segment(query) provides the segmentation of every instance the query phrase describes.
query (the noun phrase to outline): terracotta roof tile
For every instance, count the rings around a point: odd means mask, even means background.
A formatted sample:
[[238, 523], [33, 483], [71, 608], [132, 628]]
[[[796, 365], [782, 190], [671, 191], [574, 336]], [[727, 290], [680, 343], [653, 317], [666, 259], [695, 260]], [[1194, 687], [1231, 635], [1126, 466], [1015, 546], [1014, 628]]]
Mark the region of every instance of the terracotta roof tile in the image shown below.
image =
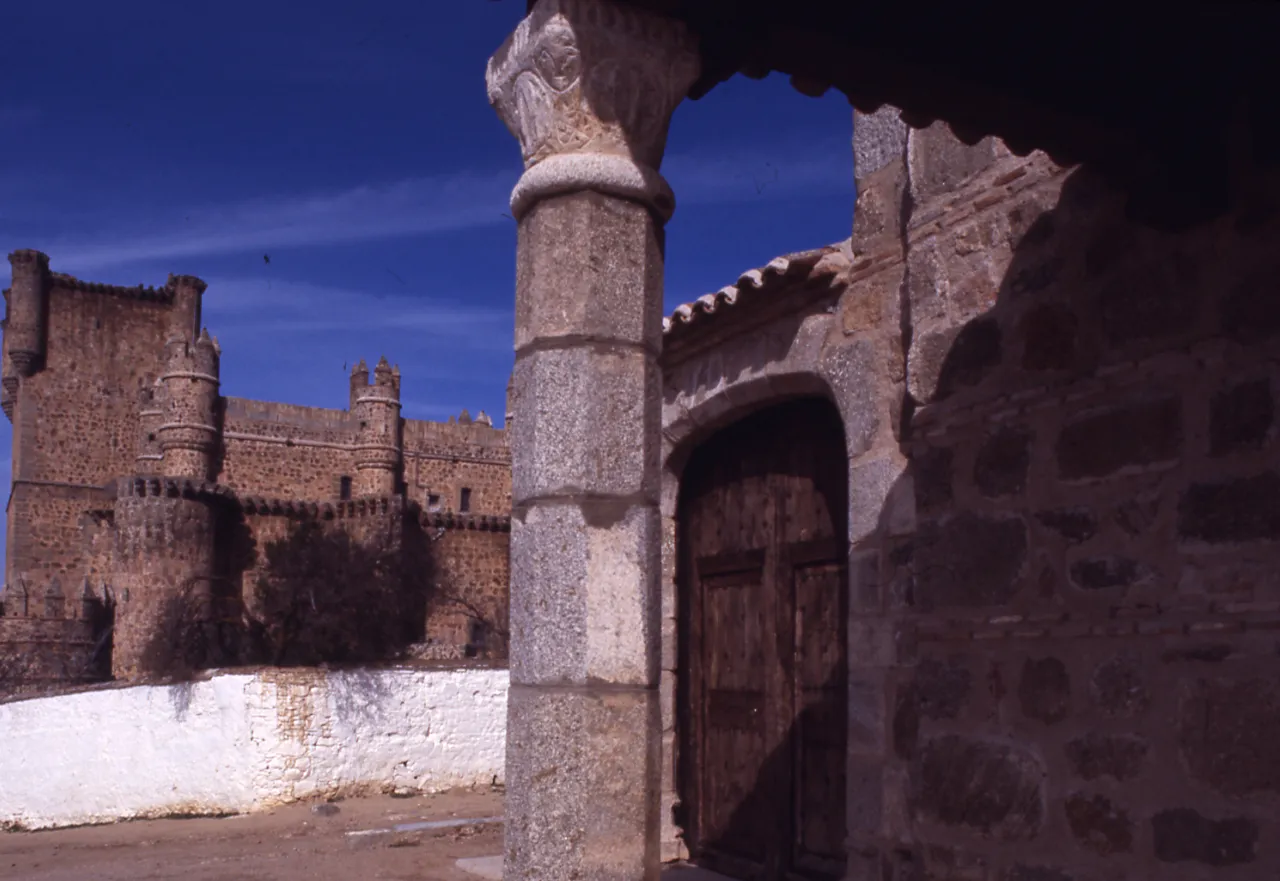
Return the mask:
[[823, 277], [835, 277], [848, 267], [847, 242], [777, 257], [764, 266], [744, 272], [735, 283], [676, 307], [663, 322], [664, 336], [686, 326], [696, 324], [700, 326], [727, 308], [756, 301], [761, 298], [778, 296], [802, 283], [817, 280]]

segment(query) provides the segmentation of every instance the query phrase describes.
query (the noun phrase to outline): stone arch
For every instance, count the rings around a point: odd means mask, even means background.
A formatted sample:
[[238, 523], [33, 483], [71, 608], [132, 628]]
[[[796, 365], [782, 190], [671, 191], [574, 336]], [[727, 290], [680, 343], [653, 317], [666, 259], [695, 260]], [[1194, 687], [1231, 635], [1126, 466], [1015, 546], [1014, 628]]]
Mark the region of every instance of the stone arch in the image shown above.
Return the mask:
[[679, 489], [679, 481], [689, 457], [699, 444], [720, 430], [760, 410], [800, 397], [819, 397], [827, 399], [840, 409], [830, 384], [816, 367], [809, 369], [800, 368], [789, 372], [750, 377], [740, 381], [727, 383], [715, 394], [687, 405], [677, 399], [676, 403], [685, 417], [669, 425], [664, 422], [662, 465], [662, 511], [664, 516], [673, 516]]

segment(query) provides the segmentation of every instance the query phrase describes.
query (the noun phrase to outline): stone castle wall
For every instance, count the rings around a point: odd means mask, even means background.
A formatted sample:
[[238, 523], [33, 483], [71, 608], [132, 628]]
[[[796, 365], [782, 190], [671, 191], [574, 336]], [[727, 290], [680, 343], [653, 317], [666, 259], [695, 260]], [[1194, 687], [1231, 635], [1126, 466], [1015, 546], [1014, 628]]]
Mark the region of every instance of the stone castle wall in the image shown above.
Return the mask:
[[[99, 610], [92, 607], [71, 613], [76, 617], [65, 617], [69, 612], [61, 604], [55, 609], [56, 618], [40, 617], [32, 603], [32, 616], [0, 616], [0, 697], [46, 694], [57, 689], [100, 680], [110, 673], [103, 662], [100, 644], [103, 628]], [[21, 599], [12, 596], [8, 602], [21, 603]]]
[[472, 651], [483, 656], [506, 658], [509, 640], [508, 621], [509, 595], [509, 532], [501, 529], [450, 528], [424, 517], [423, 529], [430, 546], [434, 581], [429, 600], [426, 635], [429, 644], [440, 646], [470, 646]]
[[182, 673], [209, 660], [204, 627], [210, 619], [218, 565], [214, 556], [219, 510], [228, 500], [212, 492], [176, 490], [172, 482], [161, 478], [121, 480], [114, 511], [115, 529], [114, 568], [110, 582], [115, 608], [111, 658], [112, 674], [118, 678], [135, 678], [141, 674], [159, 671]]
[[355, 472], [354, 451], [355, 429], [346, 411], [255, 401], [230, 397], [225, 399], [222, 455], [220, 481], [239, 492], [271, 498], [339, 499], [341, 475], [353, 476]]
[[[510, 508], [510, 465], [504, 432], [466, 417], [444, 424], [402, 422], [403, 430], [378, 429], [400, 450], [384, 450], [381, 478], [360, 470], [366, 413], [216, 397], [217, 342], [198, 335], [202, 281], [174, 275], [162, 288], [122, 288], [83, 282], [50, 271], [44, 255], [15, 251], [7, 308], [0, 404], [14, 422], [14, 482], [9, 509], [6, 583], [40, 599], [50, 590], [93, 598], [116, 612], [116, 673], [141, 670], [139, 659], [154, 653], [144, 643], [176, 603], [201, 623], [188, 661], [209, 664], [256, 657], [245, 621], [231, 637], [231, 620], [251, 598], [240, 593], [268, 567], [268, 551], [289, 543], [314, 562], [339, 553], [352, 573], [375, 564], [385, 594], [391, 581], [436, 591], [493, 613], [493, 573], [506, 567], [505, 530], [443, 542], [450, 549], [440, 567], [431, 566], [419, 509], [468, 510], [466, 516], [502, 520]], [[380, 516], [344, 516], [344, 503], [375, 485], [394, 509]], [[427, 631], [462, 632], [456, 609], [448, 627], [427, 626], [427, 594], [411, 602], [406, 625], [421, 641]], [[141, 500], [113, 492], [157, 471], [181, 480]], [[0, 628], [0, 657], [27, 651]], [[352, 402], [370, 376], [362, 361], [352, 378]], [[382, 362], [379, 384], [391, 378], [398, 398], [399, 374]], [[196, 494], [221, 500], [213, 511], [189, 493], [193, 480]], [[377, 418], [397, 421], [395, 406], [382, 405]], [[201, 529], [176, 528], [191, 522], [200, 507]], [[306, 520], [318, 526], [299, 537], [297, 527]], [[463, 558], [477, 569], [474, 580], [461, 568]], [[5, 615], [20, 615], [11, 601]]]
[[507, 513], [511, 508], [511, 481], [510, 454], [504, 431], [481, 424], [438, 423], [406, 420], [403, 431], [404, 473], [410, 499], [427, 508], [431, 507], [430, 496], [438, 497], [437, 508], [448, 511], [461, 511], [462, 488], [470, 489], [470, 512]]
[[163, 292], [92, 285], [49, 273], [46, 309], [46, 336], [40, 368], [22, 379], [13, 407], [13, 491], [8, 513], [8, 553], [6, 557], [6, 584], [21, 575], [42, 591], [52, 577], [80, 581], [86, 564], [76, 532], [79, 514], [102, 498], [97, 490], [119, 474], [132, 473], [137, 442], [138, 388], [155, 382], [163, 362], [163, 341], [178, 306]]

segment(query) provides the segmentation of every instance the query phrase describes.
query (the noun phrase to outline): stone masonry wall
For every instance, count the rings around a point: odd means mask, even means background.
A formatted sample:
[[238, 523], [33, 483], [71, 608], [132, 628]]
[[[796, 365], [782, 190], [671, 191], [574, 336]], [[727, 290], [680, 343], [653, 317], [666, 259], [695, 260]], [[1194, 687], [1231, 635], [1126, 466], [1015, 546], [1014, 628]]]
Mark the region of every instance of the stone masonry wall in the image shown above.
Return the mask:
[[10, 539], [6, 567], [6, 584], [22, 573], [41, 590], [53, 576], [81, 578], [85, 563], [75, 534], [79, 515], [98, 498], [94, 491], [119, 475], [132, 472], [136, 453], [139, 387], [154, 382], [162, 367], [163, 343], [175, 307], [158, 299], [141, 299], [119, 289], [88, 285], [53, 274], [48, 295], [47, 336], [42, 367], [22, 380], [14, 414], [14, 484], [8, 516]]
[[[293, 593], [305, 599], [303, 613], [315, 620], [301, 633], [284, 638], [301, 642], [304, 656], [313, 637], [332, 629], [337, 636], [328, 646], [315, 646], [325, 660], [340, 660], [342, 645], [358, 653], [350, 659], [379, 660], [403, 650], [441, 660], [467, 657], [506, 658], [509, 529], [504, 518], [457, 517], [425, 514], [414, 505], [405, 506], [395, 499], [348, 502], [318, 516], [308, 511], [287, 512], [272, 506], [249, 507], [236, 529], [234, 587], [249, 621], [267, 624], [279, 615], [280, 603]], [[270, 649], [257, 660], [272, 661]], [[373, 654], [359, 655], [362, 646]], [[376, 502], [381, 508], [365, 510]]]
[[476, 423], [469, 424], [405, 421], [403, 433], [405, 481], [410, 500], [427, 508], [431, 507], [430, 496], [438, 496], [437, 508], [447, 511], [460, 511], [462, 488], [470, 489], [470, 512], [509, 514], [511, 507], [511, 478], [510, 455], [505, 431]]
[[0, 617], [0, 698], [46, 693], [59, 687], [100, 680], [108, 673], [103, 664], [105, 653], [101, 651], [102, 622], [93, 607], [69, 610], [76, 617], [44, 618], [18, 615]]
[[1280, 722], [1275, 630], [1280, 629], [1280, 517], [1277, 513], [1276, 336], [1280, 329], [1280, 224], [1233, 216], [1182, 234], [1161, 234], [1125, 221], [1121, 200], [1083, 172], [1065, 172], [1038, 155], [1018, 160], [990, 142], [967, 149], [937, 128], [911, 134], [907, 157], [914, 204], [908, 228], [907, 295], [912, 331], [906, 378], [917, 409], [903, 438], [917, 523], [897, 536], [879, 535], [880, 602], [900, 624], [890, 735], [905, 815], [925, 878], [1127, 877], [1200, 878], [1208, 868], [1266, 877], [1280, 872], [1280, 754], [1272, 736]]
[[239, 493], [276, 498], [335, 500], [340, 496], [340, 477], [355, 475], [355, 427], [346, 411], [228, 398], [225, 402], [222, 467], [219, 480]]
[[111, 662], [112, 674], [119, 679], [181, 673], [208, 664], [213, 646], [207, 645], [203, 626], [209, 621], [216, 569], [214, 553], [219, 500], [201, 497], [171, 497], [158, 480], [129, 482], [116, 500], [115, 567], [111, 584], [115, 599]]
[[[221, 481], [240, 493], [275, 498], [330, 500], [339, 498], [341, 477], [355, 475], [356, 427], [347, 411], [227, 398]], [[470, 489], [470, 512], [505, 515], [510, 509], [510, 458], [504, 431], [483, 425], [404, 420], [403, 427], [403, 476], [409, 500], [428, 508], [434, 495], [438, 510], [460, 511], [462, 488]]]
[[[14, 257], [14, 290], [7, 295], [10, 320], [4, 339], [3, 408], [14, 424], [13, 475], [6, 554], [7, 616], [44, 616], [46, 594], [57, 594], [60, 607], [86, 596], [122, 614], [139, 613], [134, 623], [158, 620], [159, 608], [143, 611], [135, 600], [146, 595], [166, 606], [176, 583], [198, 574], [175, 571], [197, 560], [204, 596], [197, 605], [205, 645], [194, 653], [209, 663], [233, 662], [250, 649], [242, 632], [228, 643], [225, 632], [246, 598], [236, 591], [259, 570], [266, 547], [286, 536], [271, 533], [279, 514], [339, 503], [348, 478], [356, 494], [358, 422], [349, 411], [231, 398], [218, 399], [213, 417], [220, 434], [212, 473], [224, 493], [275, 513], [265, 518], [205, 517], [199, 530], [171, 538], [176, 546], [135, 554], [142, 537], [166, 536], [165, 516], [120, 517], [109, 485], [118, 478], [151, 469], [137, 458], [140, 452], [156, 453], [154, 426], [141, 424], [141, 394], [164, 370], [166, 341], [176, 333], [190, 337], [198, 331], [202, 282], [186, 276], [171, 277], [163, 288], [124, 288], [80, 281], [48, 270], [44, 256], [22, 251]], [[408, 537], [416, 562], [403, 564], [404, 578], [424, 582], [414, 619], [421, 636], [430, 568], [423, 560], [427, 543], [416, 506], [460, 510], [465, 488], [470, 515], [504, 518], [510, 511], [510, 459], [503, 430], [465, 420], [444, 424], [405, 421], [400, 480], [413, 511], [400, 504], [394, 520], [398, 543]], [[506, 566], [506, 542], [488, 536], [447, 541], [445, 592], [496, 613], [492, 582]], [[327, 527], [331, 545], [345, 535], [344, 555], [359, 556], [368, 524], [338, 517]], [[115, 650], [133, 669], [143, 635], [120, 620]], [[0, 662], [35, 654], [9, 639], [0, 650]], [[452, 634], [464, 626], [455, 608], [439, 630]], [[27, 360], [20, 364], [7, 358], [15, 333]]]
[[488, 657], [506, 658], [508, 646], [509, 554], [509, 532], [495, 530], [449, 529], [428, 524], [423, 527], [429, 542], [434, 579], [428, 606], [426, 637], [432, 644], [444, 646], [472, 646], [473, 651]]

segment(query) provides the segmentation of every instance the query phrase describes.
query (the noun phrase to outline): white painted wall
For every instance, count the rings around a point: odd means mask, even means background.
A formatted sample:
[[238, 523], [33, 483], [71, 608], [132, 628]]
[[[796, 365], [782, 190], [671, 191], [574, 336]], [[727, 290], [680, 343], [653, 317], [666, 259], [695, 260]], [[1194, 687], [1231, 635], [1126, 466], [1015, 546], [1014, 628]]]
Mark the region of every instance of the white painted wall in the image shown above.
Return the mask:
[[310, 796], [360, 793], [400, 785], [430, 792], [503, 780], [508, 671], [487, 669], [405, 669], [336, 672], [276, 669], [251, 673], [219, 673], [206, 680], [180, 685], [115, 688], [0, 704], [0, 824], [33, 829], [175, 814], [240, 813]]

